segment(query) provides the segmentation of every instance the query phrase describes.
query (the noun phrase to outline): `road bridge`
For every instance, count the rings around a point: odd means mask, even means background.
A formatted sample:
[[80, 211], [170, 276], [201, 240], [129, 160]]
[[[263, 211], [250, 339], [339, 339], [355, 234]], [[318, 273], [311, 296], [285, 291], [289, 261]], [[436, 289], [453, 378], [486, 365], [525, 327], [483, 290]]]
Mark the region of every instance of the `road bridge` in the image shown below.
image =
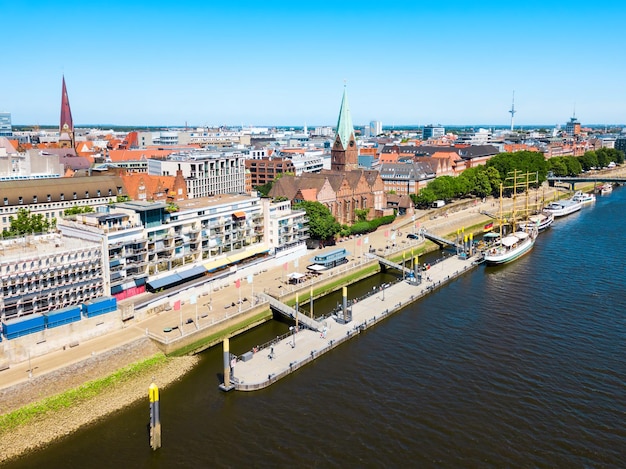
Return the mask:
[[597, 175], [592, 176], [578, 177], [561, 177], [551, 176], [547, 177], [547, 181], [551, 187], [554, 187], [556, 183], [566, 183], [570, 184], [571, 190], [573, 191], [576, 183], [591, 182], [599, 184], [606, 183], [613, 183], [626, 184], [626, 177], [613, 177]]

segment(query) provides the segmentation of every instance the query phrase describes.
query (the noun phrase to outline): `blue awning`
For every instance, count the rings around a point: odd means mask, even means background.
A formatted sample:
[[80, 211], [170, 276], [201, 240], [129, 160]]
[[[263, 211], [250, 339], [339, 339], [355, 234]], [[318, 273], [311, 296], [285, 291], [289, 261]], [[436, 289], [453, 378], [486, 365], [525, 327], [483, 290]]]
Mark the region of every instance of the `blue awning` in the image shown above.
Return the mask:
[[147, 282], [147, 286], [152, 289], [155, 290], [166, 287], [179, 282], [182, 280], [181, 276], [178, 274], [174, 274], [158, 279], [152, 280]]
[[191, 279], [198, 276], [203, 275], [207, 272], [206, 268], [202, 266], [198, 266], [193, 268], [183, 272], [178, 273], [183, 280]]

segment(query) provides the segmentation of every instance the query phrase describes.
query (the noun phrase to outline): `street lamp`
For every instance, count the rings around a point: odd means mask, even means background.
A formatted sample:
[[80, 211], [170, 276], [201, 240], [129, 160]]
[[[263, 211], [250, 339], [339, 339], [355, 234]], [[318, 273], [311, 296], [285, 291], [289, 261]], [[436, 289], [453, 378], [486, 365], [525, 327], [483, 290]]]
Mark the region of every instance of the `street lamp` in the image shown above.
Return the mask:
[[295, 334], [296, 328], [294, 326], [290, 326], [290, 328], [289, 328], [292, 333], [292, 348], [295, 348], [296, 343], [295, 342]]

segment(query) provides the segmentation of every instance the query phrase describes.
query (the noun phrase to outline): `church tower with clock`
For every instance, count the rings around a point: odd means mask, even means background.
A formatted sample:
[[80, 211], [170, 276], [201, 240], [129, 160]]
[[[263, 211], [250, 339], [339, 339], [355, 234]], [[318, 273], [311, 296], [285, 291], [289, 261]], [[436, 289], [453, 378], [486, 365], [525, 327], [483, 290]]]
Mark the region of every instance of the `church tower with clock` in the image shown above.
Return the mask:
[[63, 76], [62, 89], [62, 97], [60, 121], [59, 134], [59, 146], [62, 148], [75, 148], [75, 139], [73, 123], [69, 100], [64, 77]]
[[358, 151], [355, 138], [355, 134], [349, 108], [346, 88], [344, 87], [344, 91], [338, 120], [337, 127], [337, 131], [331, 151], [331, 170], [344, 172], [358, 169]]

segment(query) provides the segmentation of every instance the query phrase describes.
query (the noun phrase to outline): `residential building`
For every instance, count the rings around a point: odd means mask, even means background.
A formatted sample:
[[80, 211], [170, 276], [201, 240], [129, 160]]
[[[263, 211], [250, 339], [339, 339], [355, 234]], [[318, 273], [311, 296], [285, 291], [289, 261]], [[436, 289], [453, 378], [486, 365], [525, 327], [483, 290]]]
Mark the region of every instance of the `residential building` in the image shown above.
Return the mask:
[[62, 237], [58, 234], [28, 236], [17, 239], [0, 239], [0, 315], [2, 322], [35, 313], [45, 313], [85, 302], [103, 296], [104, 292], [104, 277], [102, 247], [100, 243]]
[[32, 215], [41, 214], [49, 221], [62, 219], [65, 210], [74, 206], [89, 206], [95, 209], [99, 206], [105, 206], [114, 201], [120, 196], [126, 196], [123, 181], [119, 176], [99, 175], [69, 178], [35, 179], [13, 181], [0, 181], [0, 230], [9, 230], [12, 219], [20, 209], [27, 209]]
[[220, 195], [215, 197], [191, 199], [178, 202], [173, 206], [160, 202], [134, 201], [116, 204], [104, 212], [78, 215], [75, 220], [64, 220], [58, 223], [59, 230], [66, 236], [89, 240], [102, 244], [105, 248], [105, 291], [119, 300], [133, 296], [146, 290], [151, 291], [172, 287], [265, 254], [270, 250], [264, 242], [264, 214], [259, 198], [241, 195]]
[[308, 233], [309, 229], [308, 222], [305, 211], [292, 209], [290, 201], [274, 202], [269, 198], [261, 199], [263, 207], [265, 223], [265, 239], [270, 249], [277, 253], [283, 250], [290, 249], [298, 245], [305, 243], [309, 237]]
[[238, 151], [211, 152], [198, 150], [187, 152], [173, 153], [163, 160], [148, 159], [148, 175], [173, 176], [180, 170], [187, 183], [187, 193], [189, 198], [199, 198], [211, 196], [216, 194], [239, 193], [246, 193], [246, 176], [245, 155]]

